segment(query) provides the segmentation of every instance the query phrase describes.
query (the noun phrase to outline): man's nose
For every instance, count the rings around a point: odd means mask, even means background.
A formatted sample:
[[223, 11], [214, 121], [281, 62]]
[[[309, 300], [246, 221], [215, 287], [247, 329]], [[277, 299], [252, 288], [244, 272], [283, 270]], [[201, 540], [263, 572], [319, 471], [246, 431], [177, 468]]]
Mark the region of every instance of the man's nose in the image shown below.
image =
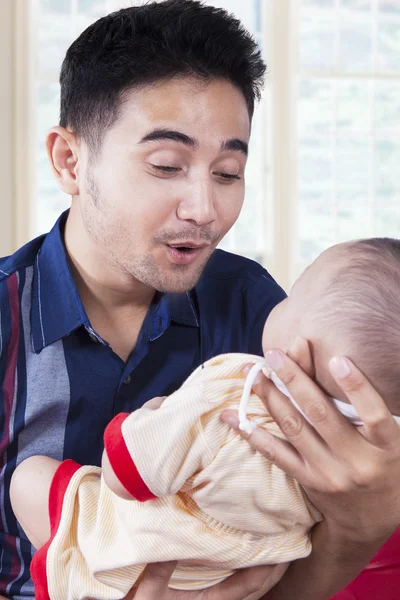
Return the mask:
[[215, 198], [213, 182], [209, 180], [207, 181], [202, 180], [195, 185], [192, 185], [186, 192], [185, 197], [179, 203], [177, 211], [177, 215], [180, 220], [191, 221], [199, 225], [206, 225], [212, 223], [216, 218]]

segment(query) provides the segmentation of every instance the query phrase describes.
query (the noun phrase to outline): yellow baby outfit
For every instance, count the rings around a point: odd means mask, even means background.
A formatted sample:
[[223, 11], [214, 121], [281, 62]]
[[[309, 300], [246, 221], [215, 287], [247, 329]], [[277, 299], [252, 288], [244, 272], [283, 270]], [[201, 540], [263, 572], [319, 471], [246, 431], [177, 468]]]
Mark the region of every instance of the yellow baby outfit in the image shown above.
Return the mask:
[[[50, 492], [51, 539], [34, 557], [32, 568], [37, 600], [79, 600], [89, 598], [107, 600], [123, 598], [134, 585], [148, 562], [180, 560], [169, 584], [175, 589], [188, 590], [201, 589], [221, 582], [239, 568], [292, 561], [307, 556], [311, 550], [309, 531], [322, 516], [311, 503], [298, 483], [254, 450], [234, 431], [220, 420], [223, 409], [238, 409], [244, 386], [243, 367], [248, 364], [264, 362], [262, 358], [243, 354], [227, 354], [211, 359], [192, 374], [179, 390], [167, 398], [158, 410], [142, 408], [129, 415], [118, 415], [106, 429], [105, 444], [110, 462], [120, 481], [137, 499], [127, 501], [114, 494], [104, 483], [100, 467], [81, 467], [72, 461], [62, 463], [54, 478]], [[251, 393], [246, 414], [252, 422], [282, 437], [280, 430], [256, 395]]]

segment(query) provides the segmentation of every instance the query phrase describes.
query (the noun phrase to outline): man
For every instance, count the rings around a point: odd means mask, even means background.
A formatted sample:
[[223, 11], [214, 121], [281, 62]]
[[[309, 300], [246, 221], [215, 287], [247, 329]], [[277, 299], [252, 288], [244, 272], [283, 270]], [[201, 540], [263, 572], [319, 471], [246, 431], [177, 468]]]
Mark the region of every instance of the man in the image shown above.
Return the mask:
[[[228, 350], [261, 353], [261, 328], [269, 312], [285, 295], [264, 269], [252, 262], [214, 249], [238, 217], [244, 197], [244, 174], [254, 104], [260, 93], [265, 67], [257, 47], [239, 23], [223, 12], [191, 0], [170, 0], [114, 13], [90, 26], [69, 48], [61, 72], [61, 125], [52, 129], [47, 140], [48, 154], [60, 188], [72, 197], [71, 210], [60, 218], [53, 231], [0, 262], [2, 424], [1, 439], [1, 543], [0, 592], [17, 600], [35, 595], [28, 573], [32, 549], [10, 509], [9, 485], [14, 466], [32, 454], [44, 454], [57, 459], [71, 458], [82, 464], [100, 464], [104, 428], [117, 412], [134, 410], [151, 398], [168, 394], [178, 387], [193, 369], [211, 356]], [[318, 573], [319, 589], [310, 588], [316, 600], [336, 592], [337, 571], [342, 572], [342, 553], [346, 558], [346, 582], [353, 577], [400, 521], [399, 515], [389, 515], [360, 540], [360, 549], [353, 559], [342, 550], [351, 537], [344, 524], [358, 511], [356, 494], [352, 512], [335, 504], [335, 490], [330, 488], [326, 478], [315, 484], [315, 504], [329, 505], [327, 524], [315, 538], [315, 550], [306, 564], [304, 580], [295, 569], [288, 576], [288, 585], [307, 588]], [[149, 566], [135, 595], [135, 600], [159, 598], [220, 599], [260, 598], [273, 584], [270, 567], [243, 572], [209, 591], [187, 595], [167, 591], [168, 577], [173, 565]], [[397, 468], [382, 455], [379, 478], [374, 472], [367, 481], [374, 517], [380, 497], [373, 487], [397, 474]], [[353, 464], [342, 491], [347, 499], [355, 493], [358, 472]], [[334, 473], [342, 464], [339, 456], [322, 463]], [[394, 498], [396, 486], [386, 484], [385, 493]], [[315, 444], [311, 431], [304, 430], [304, 440]], [[312, 384], [304, 380], [299, 402]], [[365, 520], [354, 529], [357, 534], [365, 531]], [[299, 354], [299, 363], [308, 359], [306, 350]], [[329, 554], [320, 551], [329, 543], [332, 549]]]

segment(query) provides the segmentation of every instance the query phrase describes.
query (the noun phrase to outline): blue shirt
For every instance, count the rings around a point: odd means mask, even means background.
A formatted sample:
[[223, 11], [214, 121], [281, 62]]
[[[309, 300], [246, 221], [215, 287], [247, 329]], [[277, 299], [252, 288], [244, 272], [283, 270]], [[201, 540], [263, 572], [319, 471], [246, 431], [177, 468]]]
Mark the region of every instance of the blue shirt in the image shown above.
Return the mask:
[[100, 465], [105, 427], [117, 413], [133, 411], [155, 396], [167, 395], [176, 390], [193, 370], [210, 357], [224, 352], [245, 352], [261, 354], [261, 337], [263, 325], [271, 309], [286, 296], [264, 268], [250, 260], [218, 250], [213, 253], [197, 285], [191, 292], [174, 295], [157, 293], [144, 321], [135, 349], [127, 362], [122, 361], [92, 327], [81, 301], [70, 270], [63, 242], [63, 234], [67, 213], [60, 218], [51, 232], [32, 241], [11, 256], [0, 260], [0, 593], [16, 599], [35, 596], [28, 568], [34, 551], [12, 513], [9, 496], [10, 479], [16, 465], [31, 455], [42, 454], [61, 460], [71, 458], [81, 464]]

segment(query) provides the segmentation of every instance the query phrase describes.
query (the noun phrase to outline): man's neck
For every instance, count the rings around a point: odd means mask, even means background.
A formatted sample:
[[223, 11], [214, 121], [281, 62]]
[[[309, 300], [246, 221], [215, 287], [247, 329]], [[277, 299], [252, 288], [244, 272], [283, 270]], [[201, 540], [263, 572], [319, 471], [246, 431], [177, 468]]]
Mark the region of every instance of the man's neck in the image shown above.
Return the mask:
[[97, 247], [89, 238], [80, 218], [71, 210], [66, 223], [64, 238], [67, 254], [74, 279], [83, 305], [92, 327], [104, 340], [108, 342], [116, 354], [126, 361], [134, 348], [136, 344], [140, 330], [149, 307], [155, 294], [155, 290], [141, 283], [111, 264], [110, 258]]

